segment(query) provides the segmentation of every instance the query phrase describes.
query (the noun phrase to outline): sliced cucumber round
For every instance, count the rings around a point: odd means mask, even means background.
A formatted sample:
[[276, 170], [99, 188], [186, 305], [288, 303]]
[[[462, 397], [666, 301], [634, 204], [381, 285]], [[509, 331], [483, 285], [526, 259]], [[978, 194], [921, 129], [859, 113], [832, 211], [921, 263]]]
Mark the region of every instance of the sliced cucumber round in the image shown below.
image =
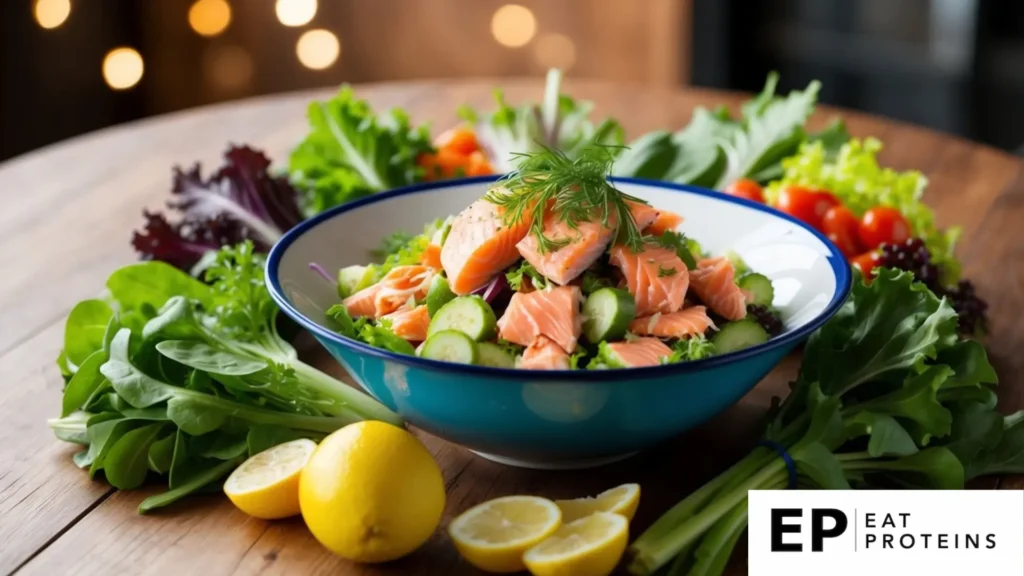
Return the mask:
[[368, 285], [373, 272], [368, 266], [352, 265], [340, 269], [338, 273], [337, 281], [339, 296], [344, 299], [348, 297], [367, 285]]
[[428, 330], [428, 337], [443, 330], [456, 330], [479, 342], [492, 339], [496, 333], [496, 317], [489, 304], [477, 295], [456, 297], [445, 304], [433, 315]]
[[585, 318], [583, 325], [583, 332], [588, 341], [595, 344], [601, 342], [621, 339], [625, 335], [630, 323], [635, 318], [636, 306], [633, 297], [626, 291], [614, 288], [606, 287], [595, 291], [587, 298], [583, 306], [582, 312]]
[[447, 303], [456, 298], [456, 295], [451, 291], [447, 279], [442, 275], [438, 274], [431, 280], [426, 297], [426, 302], [428, 314], [431, 318]]
[[769, 341], [769, 334], [757, 323], [750, 319], [743, 319], [725, 324], [711, 340], [715, 348], [715, 354], [723, 354], [736, 351]]
[[481, 342], [477, 344], [478, 360], [478, 365], [500, 368], [516, 368], [515, 357], [499, 345], [489, 342]]
[[750, 273], [740, 278], [737, 285], [743, 290], [749, 293], [754, 299], [747, 304], [752, 304], [764, 306], [770, 306], [774, 300], [774, 290], [771, 281], [764, 275], [757, 273]]
[[423, 345], [419, 355], [424, 358], [455, 363], [474, 364], [478, 361], [478, 351], [476, 343], [462, 332], [455, 330], [441, 330], [429, 336]]

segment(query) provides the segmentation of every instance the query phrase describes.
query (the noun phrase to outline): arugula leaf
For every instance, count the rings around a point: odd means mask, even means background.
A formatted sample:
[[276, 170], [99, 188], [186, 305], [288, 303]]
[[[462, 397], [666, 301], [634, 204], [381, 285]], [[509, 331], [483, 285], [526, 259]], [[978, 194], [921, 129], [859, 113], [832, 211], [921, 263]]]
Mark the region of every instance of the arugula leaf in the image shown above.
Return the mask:
[[702, 335], [698, 335], [689, 338], [676, 340], [672, 345], [673, 352], [672, 355], [662, 360], [662, 364], [669, 364], [697, 360], [709, 357], [714, 355], [714, 345]]
[[729, 139], [722, 141], [722, 149], [726, 157], [726, 168], [714, 187], [721, 190], [740, 178], [747, 177], [786, 157], [806, 137], [802, 126], [814, 108], [820, 86], [820, 82], [812, 81], [804, 91], [794, 91], [787, 98], [775, 99], [747, 108], [751, 115], [745, 115], [743, 129], [734, 131]]
[[415, 356], [415, 349], [409, 342], [396, 335], [390, 328], [390, 325], [385, 325], [385, 321], [381, 320], [378, 325], [368, 324], [361, 327], [358, 336], [359, 339], [372, 346], [398, 353]]
[[423, 178], [423, 169], [416, 164], [418, 156], [432, 151], [427, 125], [413, 128], [407, 114], [396, 108], [376, 116], [366, 100], [357, 99], [350, 85], [343, 85], [336, 96], [326, 101], [314, 101], [308, 107], [310, 133], [290, 154], [289, 169], [293, 183], [304, 193], [304, 210], [308, 216], [362, 196], [414, 183]]
[[506, 280], [513, 291], [522, 291], [525, 287], [525, 280], [529, 279], [532, 286], [536, 289], [545, 289], [548, 285], [548, 280], [530, 263], [524, 259], [520, 261], [518, 265], [506, 272]]

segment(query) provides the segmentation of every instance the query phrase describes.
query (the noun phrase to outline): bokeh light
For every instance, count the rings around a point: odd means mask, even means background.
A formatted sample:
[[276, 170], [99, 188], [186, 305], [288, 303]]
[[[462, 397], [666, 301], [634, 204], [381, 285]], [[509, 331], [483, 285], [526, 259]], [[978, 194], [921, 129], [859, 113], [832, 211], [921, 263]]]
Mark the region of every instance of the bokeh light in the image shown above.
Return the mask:
[[314, 29], [301, 34], [296, 46], [296, 53], [299, 60], [305, 67], [316, 70], [320, 70], [330, 67], [339, 57], [341, 48], [339, 40], [332, 32], [322, 29]]
[[229, 25], [232, 17], [231, 8], [226, 0], [197, 0], [190, 8], [188, 14], [189, 24], [194, 31], [202, 36], [211, 37], [222, 33]]
[[119, 47], [108, 52], [103, 61], [102, 70], [104, 79], [111, 88], [117, 90], [123, 90], [133, 87], [141, 80], [144, 70], [144, 65], [142, 57], [135, 49], [127, 47]]
[[58, 27], [66, 21], [71, 11], [71, 7], [70, 0], [36, 0], [34, 7], [34, 15], [36, 20], [41, 27], [45, 29], [53, 29]]
[[526, 7], [514, 4], [509, 4], [501, 7], [492, 15], [491, 30], [496, 41], [504, 46], [511, 47], [520, 47], [529, 43], [536, 33], [537, 24], [533, 13]]
[[564, 71], [570, 69], [575, 62], [576, 56], [576, 48], [574, 42], [565, 35], [557, 33], [542, 34], [534, 43], [533, 54], [538, 64], [544, 68], [558, 68]]
[[229, 92], [235, 92], [245, 89], [251, 84], [254, 74], [254, 63], [250, 54], [242, 47], [234, 45], [215, 46], [208, 47], [204, 52], [202, 63], [204, 73], [210, 84], [220, 91]]
[[277, 0], [275, 6], [275, 11], [278, 19], [283, 25], [293, 27], [303, 26], [311, 21], [314, 17], [317, 11], [317, 0]]

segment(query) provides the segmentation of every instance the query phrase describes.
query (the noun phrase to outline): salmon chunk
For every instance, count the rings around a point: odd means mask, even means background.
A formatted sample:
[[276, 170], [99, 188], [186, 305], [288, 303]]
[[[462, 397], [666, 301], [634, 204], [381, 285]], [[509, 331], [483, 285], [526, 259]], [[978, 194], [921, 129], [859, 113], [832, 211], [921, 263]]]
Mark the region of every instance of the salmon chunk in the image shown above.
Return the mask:
[[569, 369], [570, 365], [569, 356], [562, 347], [546, 336], [540, 335], [532, 344], [525, 349], [517, 367], [522, 369], [545, 370], [562, 370]]
[[672, 354], [673, 350], [657, 338], [640, 338], [630, 341], [624, 341], [605, 344], [614, 357], [625, 367], [630, 368], [634, 367], [655, 366], [661, 364], [662, 360]]
[[391, 330], [398, 336], [409, 341], [420, 342], [426, 339], [430, 319], [426, 305], [419, 305], [411, 308], [404, 307], [382, 317], [391, 321]]
[[396, 266], [382, 278], [378, 283], [363, 289], [347, 298], [343, 302], [349, 314], [354, 317], [366, 317], [379, 318], [398, 309], [412, 300], [424, 299], [434, 272], [424, 266], [416, 265]]
[[648, 226], [644, 230], [645, 233], [655, 236], [659, 236], [666, 231], [675, 230], [684, 220], [682, 216], [667, 210], [659, 210], [656, 219]]
[[670, 313], [681, 309], [689, 284], [689, 273], [686, 266], [673, 250], [647, 244], [642, 252], [636, 253], [624, 246], [618, 245], [612, 248], [610, 263], [620, 269], [625, 279], [628, 290], [634, 297], [636, 304], [636, 315], [642, 316], [658, 313]]
[[503, 220], [501, 208], [484, 198], [476, 201], [456, 216], [440, 254], [440, 261], [447, 275], [452, 291], [459, 295], [464, 295], [484, 286], [496, 275], [515, 262], [520, 257], [516, 245], [528, 232], [530, 218], [525, 218], [510, 228]]
[[714, 322], [708, 317], [705, 306], [693, 306], [679, 311], [667, 314], [656, 314], [651, 316], [635, 318], [630, 324], [629, 329], [634, 334], [664, 338], [684, 338], [705, 333], [706, 329], [715, 327]]
[[537, 290], [528, 293], [516, 292], [512, 297], [505, 312], [497, 323], [500, 338], [525, 346], [531, 346], [541, 335], [546, 336], [556, 343], [567, 353], [574, 353], [581, 330], [580, 306], [582, 295], [580, 289], [574, 286], [564, 286], [546, 290]]
[[696, 269], [690, 272], [691, 285], [694, 293], [709, 307], [716, 313], [729, 320], [740, 320], [746, 316], [746, 298], [743, 292], [734, 282], [735, 271], [732, 264], [725, 256], [700, 260]]
[[[546, 217], [543, 234], [546, 238], [556, 241], [566, 241], [565, 245], [553, 250], [541, 251], [538, 238], [530, 233], [517, 244], [518, 251], [540, 274], [560, 285], [567, 285], [579, 276], [598, 259], [611, 242], [616, 233], [614, 213], [609, 219], [610, 226], [604, 226], [598, 214], [591, 221], [577, 222], [575, 229], [550, 212]], [[627, 201], [637, 227], [640, 231], [656, 219], [658, 212], [653, 208], [643, 204]]]

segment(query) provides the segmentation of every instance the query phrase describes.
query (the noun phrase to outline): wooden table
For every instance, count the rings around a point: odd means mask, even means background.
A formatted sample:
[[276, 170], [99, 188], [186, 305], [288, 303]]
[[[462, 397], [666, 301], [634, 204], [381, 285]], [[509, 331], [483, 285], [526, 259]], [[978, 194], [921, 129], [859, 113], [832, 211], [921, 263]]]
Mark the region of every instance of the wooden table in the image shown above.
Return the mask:
[[[74, 449], [55, 440], [45, 421], [59, 412], [62, 382], [54, 361], [61, 346], [64, 318], [76, 301], [97, 295], [110, 271], [135, 259], [128, 243], [131, 230], [140, 224], [142, 207], [158, 208], [168, 196], [173, 164], [216, 166], [228, 142], [259, 146], [280, 164], [306, 130], [306, 102], [325, 93], [277, 96], [190, 111], [104, 130], [0, 164], [0, 327], [0, 573], [39, 574], [253, 574], [471, 574], [441, 530], [415, 554], [386, 566], [358, 567], [331, 555], [312, 538], [299, 520], [268, 523], [243, 516], [222, 497], [207, 496], [150, 516], [137, 516], [136, 506], [153, 488], [123, 494], [89, 478], [70, 461]], [[882, 163], [898, 169], [919, 169], [931, 179], [926, 198], [937, 211], [940, 225], [961, 224], [965, 238], [959, 250], [968, 275], [991, 304], [990, 355], [1001, 377], [1001, 406], [1007, 411], [1024, 407], [1024, 325], [1019, 316], [1024, 303], [1024, 181], [1020, 159], [996, 150], [884, 119], [843, 111], [854, 136], [877, 136], [885, 142]], [[422, 437], [444, 470], [449, 501], [443, 526], [457, 513], [488, 498], [519, 492], [566, 498], [591, 494], [624, 482], [641, 482], [644, 491], [634, 528], [638, 530], [746, 450], [758, 433], [758, 417], [795, 373], [796, 361], [791, 358], [738, 404], [712, 422], [666, 446], [597, 472], [539, 472], [502, 467], [430, 436]], [[651, 129], [682, 127], [696, 105], [737, 104], [741, 95], [699, 90], [653, 92], [634, 87], [570, 81], [566, 87], [573, 95], [595, 101], [597, 114], [620, 118], [632, 138]], [[400, 105], [417, 121], [431, 121], [435, 133], [455, 123], [458, 104], [491, 105], [490, 89], [500, 82], [512, 102], [541, 98], [539, 81], [430, 82], [360, 86], [357, 91], [378, 109]], [[983, 487], [1024, 488], [1023, 478], [987, 479]], [[837, 111], [820, 109], [811, 122], [820, 126]], [[742, 549], [733, 563], [735, 575], [746, 573]], [[682, 467], [684, 476], [668, 472]]]

